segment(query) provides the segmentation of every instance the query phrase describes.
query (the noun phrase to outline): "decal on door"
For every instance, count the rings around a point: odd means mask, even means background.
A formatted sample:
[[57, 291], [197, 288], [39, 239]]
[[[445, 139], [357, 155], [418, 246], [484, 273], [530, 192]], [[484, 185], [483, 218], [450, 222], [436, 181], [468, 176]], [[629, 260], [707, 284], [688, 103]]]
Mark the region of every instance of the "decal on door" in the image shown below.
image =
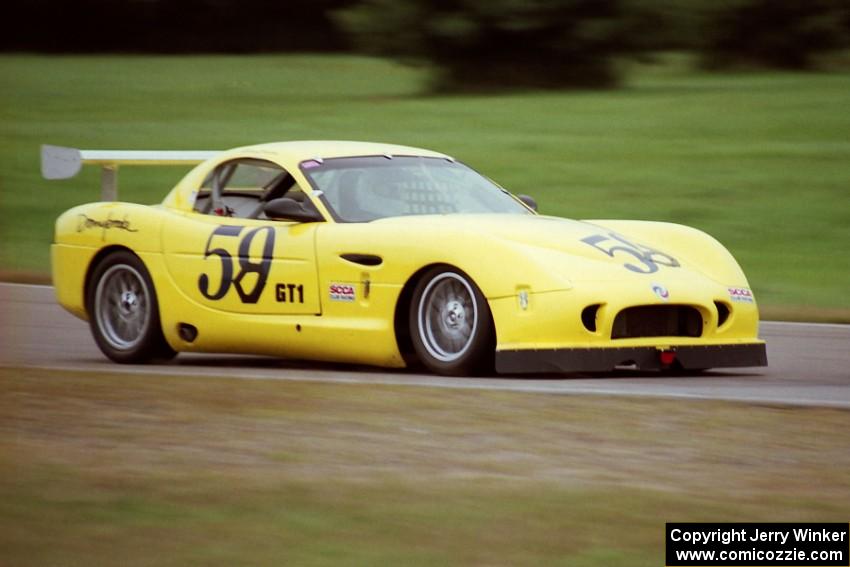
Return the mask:
[[353, 302], [356, 298], [356, 294], [354, 285], [346, 283], [332, 283], [329, 287], [329, 298], [334, 301]]
[[304, 303], [304, 288], [303, 284], [279, 283], [275, 287], [275, 294], [277, 302], [288, 303]]
[[[221, 225], [211, 233], [206, 245], [204, 256], [205, 260], [216, 255], [221, 264], [221, 281], [213, 288], [210, 276], [205, 273], [200, 275], [198, 282], [199, 291], [207, 299], [217, 301], [225, 297], [231, 288], [235, 289], [242, 303], [253, 304], [257, 303], [266, 285], [271, 265], [275, 236], [275, 228], [268, 226], [248, 230], [240, 239], [236, 261], [226, 249], [220, 247], [212, 248], [214, 239], [239, 238], [245, 226]], [[264, 239], [261, 258], [251, 258], [250, 251], [253, 240], [258, 237]], [[247, 274], [257, 274], [254, 286], [246, 290], [242, 282]], [[234, 267], [238, 267], [238, 271], [234, 277]]]

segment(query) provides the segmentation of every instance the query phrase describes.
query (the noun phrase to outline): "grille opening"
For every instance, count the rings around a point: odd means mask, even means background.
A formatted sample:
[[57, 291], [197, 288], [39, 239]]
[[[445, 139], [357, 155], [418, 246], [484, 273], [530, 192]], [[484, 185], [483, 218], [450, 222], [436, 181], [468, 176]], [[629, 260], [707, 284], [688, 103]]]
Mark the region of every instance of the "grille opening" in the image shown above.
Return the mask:
[[730, 309], [728, 305], [724, 303], [719, 301], [715, 301], [714, 303], [717, 309], [718, 315], [718, 321], [717, 326], [720, 327], [727, 321], [730, 314]]
[[678, 336], [683, 337], [700, 337], [702, 333], [703, 321], [698, 310], [689, 306], [659, 305], [657, 306], [648, 306], [630, 307], [619, 312], [615, 318], [612, 333], [612, 339], [629, 338]]
[[589, 332], [596, 332], [597, 328], [596, 321], [597, 313], [602, 304], [594, 304], [583, 309], [581, 315], [581, 319], [584, 326]]

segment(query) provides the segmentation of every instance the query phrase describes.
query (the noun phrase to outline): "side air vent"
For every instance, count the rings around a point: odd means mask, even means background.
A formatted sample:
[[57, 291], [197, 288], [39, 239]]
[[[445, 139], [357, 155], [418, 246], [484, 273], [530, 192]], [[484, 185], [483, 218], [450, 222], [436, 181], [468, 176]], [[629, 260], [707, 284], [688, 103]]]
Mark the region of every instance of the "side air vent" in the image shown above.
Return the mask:
[[715, 305], [717, 309], [718, 315], [718, 321], [717, 326], [720, 327], [728, 320], [730, 313], [730, 309], [728, 305], [724, 303], [719, 301], [714, 301]]
[[198, 335], [198, 331], [196, 327], [190, 324], [184, 323], [179, 323], [178, 328], [178, 333], [181, 339], [186, 342], [191, 343], [195, 341]]
[[599, 304], [595, 304], [586, 307], [582, 310], [581, 319], [584, 326], [589, 332], [596, 332], [597, 328], [596, 320], [598, 311], [601, 305]]
[[690, 306], [661, 305], [657, 306], [643, 306], [627, 308], [619, 312], [615, 319], [612, 332], [612, 339], [651, 337], [699, 337], [702, 333], [703, 323], [702, 318], [698, 310]]
[[355, 253], [348, 253], [344, 254], [341, 254], [340, 257], [350, 262], [366, 266], [379, 266], [382, 262], [382, 258], [376, 255]]

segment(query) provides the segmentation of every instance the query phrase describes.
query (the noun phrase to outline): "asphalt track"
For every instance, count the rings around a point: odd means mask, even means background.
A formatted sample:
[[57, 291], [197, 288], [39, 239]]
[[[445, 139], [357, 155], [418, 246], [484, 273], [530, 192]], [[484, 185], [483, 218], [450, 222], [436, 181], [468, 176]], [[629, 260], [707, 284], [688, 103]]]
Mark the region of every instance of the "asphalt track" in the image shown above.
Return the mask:
[[77, 319], [58, 306], [51, 287], [0, 283], [0, 367], [23, 367], [116, 373], [134, 375], [151, 374], [344, 383], [383, 384], [546, 393], [566, 395], [619, 395], [676, 398], [729, 400], [762, 404], [795, 405], [850, 408], [850, 325], [762, 322], [760, 336], [767, 341], [769, 368], [712, 371], [692, 376], [660, 376], [656, 374], [622, 371], [607, 375], [564, 375], [526, 378], [510, 376], [497, 376], [485, 378], [447, 378], [429, 375], [351, 366], [289, 361], [264, 357], [183, 354], [169, 364], [149, 366], [118, 365], [106, 360], [95, 345], [86, 323]]

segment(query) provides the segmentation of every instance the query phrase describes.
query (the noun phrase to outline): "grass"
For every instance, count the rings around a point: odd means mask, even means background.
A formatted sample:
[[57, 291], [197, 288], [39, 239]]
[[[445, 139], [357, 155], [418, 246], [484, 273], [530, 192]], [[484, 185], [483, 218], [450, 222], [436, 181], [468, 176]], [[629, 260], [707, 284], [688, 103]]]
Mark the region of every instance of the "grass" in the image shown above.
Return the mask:
[[498, 392], [202, 378], [97, 374], [0, 368], [0, 547], [9, 565], [114, 565], [117, 556], [123, 565], [479, 565], [662, 566], [665, 521], [845, 521], [850, 499], [850, 454], [846, 449], [850, 413], [841, 410], [758, 406], [722, 402], [557, 396]]
[[[850, 140], [850, 74], [844, 69], [826, 73], [749, 73], [709, 74], [693, 71], [682, 56], [666, 56], [651, 64], [633, 65], [625, 89], [607, 92], [527, 92], [499, 95], [426, 96], [426, 72], [379, 60], [348, 56], [159, 57], [57, 57], [0, 55], [0, 209], [0, 267], [8, 271], [47, 272], [53, 218], [67, 207], [98, 198], [98, 171], [91, 170], [72, 180], [50, 183], [39, 178], [38, 147], [43, 142], [89, 148], [148, 149], [212, 149], [284, 139], [358, 139], [394, 142], [445, 150], [518, 192], [535, 195], [545, 213], [578, 218], [638, 218], [678, 222], [704, 229], [729, 247], [743, 265], [763, 307], [777, 313], [820, 313], [822, 317], [850, 318]], [[155, 171], [125, 168], [121, 173], [121, 195], [129, 200], [157, 203], [183, 172], [172, 169]]]

